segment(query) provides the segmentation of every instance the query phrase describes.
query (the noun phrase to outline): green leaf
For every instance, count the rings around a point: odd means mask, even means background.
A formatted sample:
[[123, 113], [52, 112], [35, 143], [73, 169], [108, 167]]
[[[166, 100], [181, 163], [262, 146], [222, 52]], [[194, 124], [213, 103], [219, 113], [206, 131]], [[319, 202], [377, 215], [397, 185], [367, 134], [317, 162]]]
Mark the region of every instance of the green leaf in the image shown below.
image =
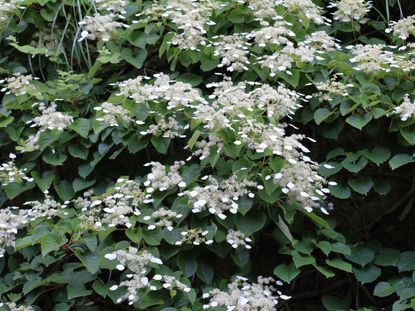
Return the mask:
[[294, 279], [300, 274], [300, 270], [295, 267], [294, 264], [288, 264], [290, 265], [284, 264], [279, 264], [274, 270], [274, 274], [279, 278], [285, 282], [290, 284], [293, 279]]
[[406, 251], [401, 254], [401, 257], [398, 263], [398, 268], [399, 272], [402, 272], [415, 270], [415, 251]]
[[198, 264], [198, 267], [196, 272], [196, 276], [204, 282], [204, 283], [209, 284], [212, 282], [214, 273], [214, 270], [211, 265], [207, 264], [206, 264], [202, 262]]
[[70, 128], [80, 135], [81, 137], [86, 138], [87, 138], [90, 130], [91, 130], [92, 126], [91, 120], [89, 119], [82, 118], [78, 118], [68, 127]]
[[362, 152], [366, 158], [367, 158], [372, 162], [379, 166], [381, 164], [388, 160], [390, 158], [391, 154], [390, 150], [386, 148], [380, 147], [375, 147], [375, 148], [370, 151], [370, 152], [367, 150], [363, 150]]
[[332, 113], [333, 112], [326, 108], [319, 108], [321, 109], [317, 109], [314, 113], [314, 119], [317, 125], [321, 124], [321, 123], [329, 117]]
[[349, 310], [349, 306], [347, 302], [344, 300], [338, 297], [329, 295], [326, 295], [322, 297], [322, 302], [324, 307], [329, 311], [347, 311]]
[[330, 194], [335, 197], [341, 199], [346, 199], [350, 197], [351, 196], [351, 192], [350, 188], [346, 185], [339, 183], [335, 186], [329, 186]]
[[47, 254], [53, 251], [57, 251], [62, 245], [66, 243], [66, 239], [62, 238], [63, 237], [54, 233], [49, 233], [41, 238], [40, 242], [41, 246], [41, 252], [44, 258]]
[[168, 148], [171, 140], [168, 138], [162, 137], [158, 137], [154, 136], [151, 138], [151, 142], [152, 144], [159, 153], [163, 154], [167, 154]]
[[201, 133], [199, 130], [195, 130], [191, 138], [189, 139], [188, 144], [189, 147], [191, 150], [197, 141]]
[[329, 266], [348, 272], [352, 272], [352, 266], [351, 264], [346, 262], [339, 258], [335, 258], [333, 259], [326, 259], [325, 263], [326, 262]]
[[288, 240], [291, 242], [293, 241], [293, 238], [288, 226], [285, 223], [279, 215], [278, 218], [277, 226]]
[[47, 171], [42, 173], [42, 176], [40, 176], [39, 172], [35, 171], [33, 171], [32, 170], [31, 175], [34, 179], [37, 185], [42, 191], [43, 192], [49, 189], [51, 185], [54, 178], [54, 174], [53, 171]]
[[63, 201], [66, 201], [72, 199], [75, 195], [74, 189], [69, 181], [59, 181], [59, 180], [55, 178], [53, 182], [54, 188], [59, 196]]
[[243, 232], [246, 236], [249, 236], [257, 232], [263, 228], [265, 224], [267, 219], [266, 215], [262, 212], [258, 211], [251, 211], [245, 215], [237, 214], [235, 217], [235, 222], [237, 227], [239, 231]]
[[371, 249], [367, 248], [362, 245], [358, 245], [351, 248], [351, 253], [350, 255], [346, 255], [346, 258], [352, 262], [353, 262], [362, 266], [364, 266], [371, 262], [374, 258], [375, 257], [375, 253]]
[[[341, 171], [343, 167], [341, 164], [341, 163], [329, 161], [321, 164], [318, 169], [319, 174], [326, 178], [336, 174], [340, 171]], [[324, 167], [326, 166], [324, 165], [328, 165], [333, 168], [330, 168]]]
[[72, 186], [75, 192], [77, 192], [81, 190], [85, 189], [94, 185], [95, 181], [95, 179], [91, 180], [85, 180], [78, 178], [77, 178], [72, 182]]
[[127, 36], [127, 40], [133, 45], [140, 48], [145, 49], [147, 37], [145, 33], [141, 31], [133, 31]]
[[411, 145], [415, 145], [415, 127], [413, 126], [409, 127], [402, 128], [401, 127], [400, 132], [403, 138]]
[[100, 257], [99, 253], [94, 253], [90, 252], [86, 254], [87, 255], [81, 253], [80, 251], [76, 251], [75, 253], [76, 257], [80, 260], [87, 270], [89, 272], [94, 275], [99, 269], [99, 263]]
[[345, 244], [340, 242], [335, 242], [337, 243], [332, 244], [332, 248], [333, 252], [339, 253], [345, 255], [349, 255], [351, 254], [351, 250], [349, 246]]
[[394, 293], [394, 288], [387, 282], [380, 282], [375, 286], [374, 291], [374, 295], [378, 297], [386, 297]]
[[203, 82], [203, 78], [199, 75], [194, 74], [190, 73], [184, 73], [177, 77], [176, 80], [179, 81], [191, 84], [194, 88], [195, 87], [201, 83]]
[[191, 184], [191, 183], [196, 181], [200, 175], [201, 171], [201, 167], [197, 164], [192, 164], [192, 165], [184, 167], [181, 174], [182, 179], [186, 184], [187, 185]]
[[128, 145], [127, 145], [129, 153], [133, 154], [145, 148], [148, 144], [148, 140], [146, 140], [140, 139], [137, 135], [133, 135], [129, 138], [128, 143]]
[[391, 189], [391, 183], [384, 179], [379, 179], [381, 180], [375, 180], [374, 183], [374, 188], [375, 190], [378, 194], [383, 195], [387, 194]]
[[357, 173], [361, 170], [367, 165], [368, 161], [365, 157], [360, 157], [358, 161], [349, 161], [349, 159], [345, 159], [340, 163], [342, 164], [344, 168], [353, 173]]
[[219, 64], [219, 60], [217, 59], [212, 59], [204, 54], [201, 57], [201, 66], [200, 66], [202, 70], [203, 71], [205, 72], [210, 71], [216, 68]]
[[41, 132], [39, 138], [39, 143], [38, 143], [41, 150], [44, 150], [45, 148], [50, 146], [58, 139], [62, 132], [58, 130], [47, 130]]
[[304, 256], [300, 255], [297, 251], [292, 251], [291, 253], [294, 264], [297, 267], [295, 268], [299, 268], [305, 265], [309, 265], [317, 263], [316, 262], [315, 258], [312, 256]]
[[98, 279], [93, 282], [92, 286], [95, 292], [102, 296], [104, 298], [106, 298], [109, 288], [108, 286], [99, 279]]
[[21, 184], [14, 182], [12, 182], [3, 187], [4, 192], [5, 192], [8, 199], [13, 199], [20, 195], [22, 193], [35, 187], [35, 183], [31, 182], [29, 183]]
[[88, 163], [87, 163], [80, 165], [78, 168], [78, 173], [81, 177], [85, 179], [93, 170], [93, 167]]
[[59, 166], [63, 164], [66, 161], [67, 157], [65, 154], [60, 151], [53, 151], [52, 149], [48, 149], [42, 156], [42, 158], [44, 162], [53, 166]]
[[88, 155], [88, 149], [81, 146], [74, 144], [72, 144], [68, 146], [68, 150], [70, 155], [75, 158], [79, 158], [85, 160], [87, 159]]
[[147, 56], [147, 52], [146, 49], [138, 48], [135, 49], [134, 55], [132, 50], [127, 48], [123, 48], [121, 52], [121, 57], [129, 63], [138, 69], [140, 69], [142, 66]]
[[357, 268], [353, 268], [353, 272], [356, 277], [357, 280], [363, 284], [370, 283], [376, 280], [381, 274], [381, 269], [373, 265], [369, 265], [360, 269]]
[[355, 178], [349, 178], [348, 183], [351, 188], [356, 192], [363, 195], [367, 195], [367, 194], [373, 186], [373, 182], [370, 176], [359, 176]]
[[92, 290], [89, 290], [85, 288], [84, 284], [77, 282], [72, 283], [68, 284], [66, 288], [67, 290], [68, 299], [70, 300], [78, 297], [82, 297], [90, 295], [92, 292]]
[[332, 244], [330, 242], [326, 241], [321, 241], [317, 244], [318, 246], [326, 256], [328, 256], [332, 250]]
[[394, 156], [389, 160], [389, 164], [392, 170], [394, 170], [406, 164], [415, 162], [415, 160], [413, 156], [409, 154], [398, 154]]
[[371, 121], [372, 117], [372, 114], [368, 112], [363, 116], [358, 115], [354, 115], [350, 116], [344, 121], [350, 125], [360, 130]]
[[374, 263], [380, 266], [395, 266], [398, 264], [400, 257], [400, 253], [398, 250], [394, 249], [386, 248], [382, 248], [380, 252], [376, 257], [374, 261]]
[[196, 271], [198, 267], [198, 265], [197, 261], [195, 257], [190, 255], [191, 254], [182, 254], [177, 257], [177, 264], [179, 268], [182, 272], [185, 277], [189, 277], [193, 275]]
[[335, 276], [335, 273], [325, 267], [320, 266], [316, 264], [313, 264], [314, 267], [327, 278], [331, 278], [331, 277]]

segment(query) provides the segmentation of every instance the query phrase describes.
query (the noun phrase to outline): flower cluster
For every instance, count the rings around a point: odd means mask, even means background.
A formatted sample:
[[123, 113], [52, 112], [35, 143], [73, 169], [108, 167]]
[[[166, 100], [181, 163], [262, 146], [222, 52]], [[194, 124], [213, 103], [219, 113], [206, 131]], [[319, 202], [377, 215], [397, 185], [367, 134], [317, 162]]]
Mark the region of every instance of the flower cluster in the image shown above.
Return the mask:
[[372, 2], [365, 0], [341, 0], [337, 2], [331, 2], [328, 8], [336, 8], [336, 10], [333, 14], [333, 18], [342, 22], [350, 22], [355, 21], [361, 23], [366, 23], [368, 19], [364, 17], [370, 10], [372, 6]]
[[7, 303], [0, 302], [0, 307], [1, 309], [4, 305], [5, 306], [11, 311], [34, 311], [34, 309], [30, 306], [26, 306], [22, 305], [18, 306], [15, 302], [5, 302]]
[[213, 243], [213, 240], [206, 237], [209, 233], [209, 231], [201, 228], [197, 228], [195, 229], [190, 229], [181, 232], [182, 239], [178, 241], [175, 242], [175, 245], [182, 245], [183, 243], [196, 245], [197, 246], [203, 244], [209, 245]]
[[180, 167], [185, 163], [182, 161], [176, 161], [173, 166], [167, 167], [158, 162], [154, 162], [146, 163], [145, 166], [152, 166], [151, 172], [147, 176], [147, 180], [143, 185], [149, 188], [146, 189], [147, 193], [151, 193], [155, 190], [164, 191], [178, 186], [182, 188], [182, 187], [186, 187], [186, 183], [182, 179], [179, 172]]
[[[217, 67], [226, 67], [229, 72], [248, 70], [247, 65], [251, 64], [248, 58], [250, 52], [247, 44], [246, 39], [243, 34], [234, 34], [230, 35], [226, 35], [216, 36], [212, 38], [216, 41], [211, 43], [215, 49], [214, 56], [218, 56], [221, 58], [221, 62]], [[245, 36], [249, 36], [246, 33]]]
[[177, 45], [182, 49], [187, 49], [196, 50], [198, 45], [205, 45], [206, 43], [205, 32], [206, 34], [205, 25], [215, 25], [209, 18], [213, 10], [219, 7], [219, 2], [212, 0], [195, 1], [173, 0], [166, 5], [162, 4], [153, 4], [144, 14], [151, 18], [167, 18], [175, 24], [180, 31], [180, 33], [176, 33], [172, 40], [172, 44]]
[[299, 12], [303, 14], [312, 21], [317, 24], [322, 24], [324, 23], [326, 19], [321, 15], [321, 8], [316, 5], [312, 0], [276, 0], [277, 4], [284, 5], [282, 6], [286, 7], [289, 12], [293, 12], [294, 13]]
[[415, 101], [411, 102], [408, 95], [407, 94], [404, 98], [403, 102], [398, 106], [393, 109], [393, 114], [395, 114], [399, 115], [402, 121], [407, 121], [407, 120], [415, 115]]
[[[166, 138], [185, 137], [187, 137], [185, 135], [181, 134], [185, 128], [185, 127], [181, 126], [177, 120], [173, 117], [169, 117], [167, 120], [163, 118], [159, 120], [156, 124], [152, 124], [149, 126], [147, 131], [141, 131], [140, 134], [144, 135], [149, 134], [157, 136], [161, 136]], [[187, 124], [186, 129], [188, 126]]]
[[239, 231], [233, 230], [232, 229], [227, 232], [226, 239], [226, 241], [234, 248], [239, 248], [237, 247], [242, 246], [247, 249], [251, 249], [251, 245], [249, 243], [253, 242], [252, 241], [249, 237], [245, 237], [245, 234]]
[[[206, 105], [199, 105], [195, 112], [195, 118], [207, 124], [206, 128], [225, 128], [230, 127], [231, 122], [228, 117], [241, 117], [245, 120], [244, 111], [252, 112], [258, 109], [265, 111], [268, 117], [275, 117], [280, 118], [293, 114], [297, 109], [301, 107], [299, 103], [300, 95], [294, 91], [290, 90], [282, 85], [279, 85], [276, 90], [269, 85], [251, 82], [241, 82], [235, 85], [230, 80], [226, 79], [218, 83], [214, 83], [207, 85], [215, 88], [210, 98], [215, 100], [212, 104]], [[248, 91], [248, 86], [254, 84], [260, 86], [250, 91]]]
[[56, 110], [58, 105], [53, 101], [48, 108], [44, 103], [40, 103], [38, 109], [41, 113], [41, 115], [34, 118], [26, 123], [33, 127], [39, 127], [38, 131], [34, 134], [29, 136], [26, 141], [26, 145], [30, 148], [34, 150], [38, 149], [40, 147], [38, 145], [41, 132], [42, 132], [48, 129], [51, 130], [55, 129], [59, 130], [63, 130], [67, 128], [73, 121], [73, 117], [62, 113]]
[[279, 16], [274, 8], [275, 8], [276, 4], [276, 0], [247, 0], [243, 2], [246, 2], [248, 6], [253, 12], [253, 14], [256, 18], [258, 20], [264, 25], [268, 25], [269, 23], [265, 20], [270, 19], [277, 19]]
[[132, 118], [131, 118], [128, 110], [119, 105], [116, 105], [109, 102], [104, 102], [99, 106], [94, 108], [94, 110], [98, 111], [103, 113], [95, 120], [100, 121], [102, 121], [112, 126], [118, 126], [118, 121], [121, 120], [127, 124], [129, 124], [132, 120]]
[[125, 7], [127, 6], [128, 2], [129, 1], [123, 0], [95, 0], [96, 5], [98, 10], [109, 11], [114, 13], [118, 13], [124, 15], [126, 14]]
[[208, 157], [211, 153], [211, 148], [216, 147], [217, 152], [221, 152], [220, 151], [223, 147], [223, 141], [218, 137], [214, 135], [210, 134], [209, 134], [207, 138], [208, 139], [203, 139], [196, 142], [195, 145], [196, 149], [193, 152], [194, 155], [199, 157], [200, 161]]
[[56, 110], [58, 105], [53, 101], [48, 108], [44, 103], [40, 103], [38, 109], [41, 113], [41, 115], [36, 117], [26, 123], [31, 125], [31, 127], [38, 127], [41, 129], [47, 129], [51, 130], [54, 129], [63, 130], [67, 128], [73, 121], [73, 117], [64, 114]]
[[24, 227], [28, 224], [27, 211], [25, 210], [20, 210], [16, 207], [8, 207], [0, 209], [0, 258], [4, 256], [6, 247], [14, 247], [16, 235], [19, 229]]
[[41, 217], [45, 217], [49, 218], [57, 215], [60, 209], [65, 208], [66, 206], [55, 201], [49, 196], [46, 190], [44, 201], [33, 201], [25, 202], [24, 205], [28, 205], [32, 208], [26, 209], [20, 209], [17, 207], [9, 207], [0, 209], [0, 257], [3, 257], [5, 252], [5, 247], [14, 247], [16, 236], [18, 230], [27, 226], [29, 222]]
[[231, 176], [230, 178], [220, 181], [211, 176], [207, 176], [201, 179], [208, 179], [208, 183], [205, 187], [197, 186], [182, 193], [188, 197], [189, 203], [193, 206], [192, 213], [198, 213], [207, 210], [212, 214], [216, 215], [222, 219], [226, 218], [225, 212], [229, 211], [234, 214], [236, 214], [239, 207], [238, 200], [245, 195], [252, 197], [255, 195], [248, 189], [257, 186], [257, 183], [246, 179], [242, 181], [238, 181], [235, 176]]
[[298, 60], [302, 62], [313, 62], [315, 59], [320, 60], [324, 59], [319, 54], [337, 49], [340, 47], [336, 39], [330, 36], [325, 31], [318, 31], [306, 36], [304, 40], [300, 42], [295, 46], [292, 42], [288, 41], [286, 45], [281, 50], [277, 51], [270, 55], [264, 55], [257, 57], [256, 61], [261, 67], [270, 69], [270, 76], [272, 77], [281, 72], [292, 75], [290, 70], [292, 67], [294, 62]]
[[222, 291], [219, 289], [214, 289], [203, 295], [205, 299], [209, 298], [209, 303], [204, 305], [203, 308], [206, 309], [220, 307], [226, 307], [226, 311], [246, 311], [269, 310], [276, 310], [279, 299], [286, 300], [290, 299], [291, 297], [284, 295], [277, 289], [276, 285], [280, 286], [283, 283], [279, 281], [276, 282], [273, 278], [258, 277], [257, 283], [251, 283], [245, 278], [238, 276], [232, 283], [228, 284], [227, 291]]
[[348, 96], [349, 94], [349, 89], [355, 86], [352, 84], [345, 84], [341, 81], [337, 81], [338, 76], [334, 74], [328, 81], [315, 83], [315, 86], [319, 92], [314, 94], [309, 97], [317, 97], [323, 100], [330, 101], [335, 97], [333, 96]]
[[111, 286], [110, 290], [114, 291], [121, 287], [127, 288], [127, 293], [117, 301], [118, 303], [127, 299], [130, 305], [137, 301], [139, 298], [137, 291], [149, 286], [149, 280], [145, 275], [149, 272], [148, 267], [150, 263], [161, 265], [162, 261], [158, 258], [154, 256], [149, 252], [145, 250], [139, 253], [137, 248], [129, 246], [128, 251], [122, 250], [118, 250], [113, 253], [107, 253], [104, 257], [109, 260], [116, 260], [120, 263], [115, 267], [122, 272], [126, 267], [134, 273], [127, 275], [127, 280], [123, 281], [118, 285]]
[[148, 102], [157, 102], [162, 100], [167, 102], [167, 107], [169, 110], [182, 107], [192, 106], [193, 103], [206, 102], [199, 94], [198, 90], [194, 89], [190, 84], [172, 80], [165, 74], [162, 73], [153, 75], [155, 79], [153, 83], [144, 84], [142, 80], [149, 80], [150, 77], [139, 76], [136, 78], [124, 81], [117, 84], [120, 90], [116, 95], [129, 97], [136, 102], [142, 104]]
[[23, 205], [30, 206], [30, 209], [26, 210], [28, 219], [32, 221], [38, 218], [43, 217], [50, 218], [58, 215], [59, 211], [66, 208], [67, 206], [66, 204], [62, 204], [56, 201], [50, 196], [47, 190], [44, 193], [45, 197], [43, 201], [37, 201], [39, 200], [25, 202]]
[[269, 43], [277, 45], [285, 45], [291, 42], [286, 37], [294, 37], [295, 33], [287, 27], [290, 25], [286, 22], [278, 21], [272, 26], [264, 27], [258, 30], [253, 32], [251, 35], [259, 46], [265, 47]]
[[92, 16], [86, 16], [79, 24], [83, 29], [80, 35], [79, 42], [85, 39], [94, 40], [101, 40], [105, 42], [110, 40], [113, 33], [118, 29], [128, 26], [120, 22], [116, 21], [117, 15], [112, 13], [105, 15], [101, 15], [100, 13], [96, 13]]
[[359, 44], [351, 47], [350, 46], [352, 54], [355, 56], [349, 60], [357, 65], [355, 65], [355, 70], [360, 70], [369, 73], [373, 73], [381, 71], [385, 71], [386, 72], [390, 71], [390, 67], [393, 67], [395, 63], [394, 56], [393, 52], [384, 50], [385, 45], [377, 44], [370, 45], [372, 44], [365, 45]]
[[[164, 288], [170, 290], [177, 290], [175, 289], [185, 292], [190, 292], [191, 290], [192, 289], [185, 284], [179, 281], [176, 277], [168, 275], [163, 275], [157, 274], [153, 276], [153, 280], [155, 281], [159, 281], [161, 284], [162, 288]], [[151, 285], [153, 286], [150, 286], [150, 290], [158, 290], [158, 289], [155, 285]]]
[[0, 83], [6, 83], [5, 87], [1, 89], [1, 92], [5, 92], [7, 94], [12, 94], [16, 96], [19, 96], [27, 94], [31, 94], [36, 93], [36, 88], [31, 84], [32, 80], [36, 80], [38, 78], [35, 78], [31, 75], [24, 75], [20, 73], [16, 73], [12, 75], [12, 76], [5, 79], [0, 80]]
[[2, 26], [1, 24], [5, 23], [8, 19], [11, 16], [9, 15], [18, 8], [19, 1], [17, 0], [0, 0], [0, 27]]
[[393, 31], [393, 35], [394, 35], [404, 40], [406, 40], [409, 36], [414, 35], [415, 35], [415, 15], [414, 15], [401, 19], [396, 22], [391, 22], [391, 28], [387, 29], [388, 32]]
[[75, 200], [75, 205], [79, 207], [83, 213], [80, 216], [84, 228], [98, 229], [103, 226], [114, 227], [120, 225], [128, 228], [132, 226], [129, 220], [128, 216], [133, 215], [140, 215], [141, 213], [138, 207], [144, 202], [145, 196], [144, 192], [140, 188], [140, 184], [132, 180], [127, 180], [120, 177], [114, 187], [109, 189], [106, 193], [99, 197], [92, 197], [93, 193], [90, 191], [85, 192], [83, 196]]
[[[288, 164], [283, 167], [281, 171], [273, 176], [273, 180], [282, 187], [282, 192], [288, 195], [288, 197], [292, 200], [300, 203], [305, 210], [310, 211], [315, 207], [318, 207], [321, 199], [319, 196], [323, 197], [329, 190], [323, 186], [327, 182], [317, 172], [317, 166], [311, 163], [301, 162], [294, 164]], [[266, 178], [271, 178], [267, 176]]]
[[34, 180], [31, 178], [27, 177], [25, 173], [26, 169], [21, 169], [17, 168], [15, 164], [14, 159], [16, 157], [14, 154], [10, 154], [11, 161], [3, 163], [0, 166], [0, 182], [2, 186], [6, 186], [10, 183], [16, 182], [17, 183], [21, 183], [24, 181], [30, 182]]
[[30, 43], [31, 46], [38, 48], [44, 48], [46, 51], [46, 56], [50, 53], [48, 52], [53, 52], [57, 50], [59, 45], [59, 41], [57, 37], [51, 33], [49, 32], [44, 31], [42, 32], [36, 32], [33, 36], [32, 40]]
[[152, 216], [146, 216], [142, 218], [146, 221], [150, 221], [151, 220], [154, 222], [148, 226], [148, 230], [153, 230], [157, 228], [165, 228], [170, 231], [174, 230], [173, 229], [173, 220], [175, 219], [179, 219], [184, 216], [183, 215], [170, 210], [163, 208], [158, 209], [160, 210], [155, 211], [150, 215]]

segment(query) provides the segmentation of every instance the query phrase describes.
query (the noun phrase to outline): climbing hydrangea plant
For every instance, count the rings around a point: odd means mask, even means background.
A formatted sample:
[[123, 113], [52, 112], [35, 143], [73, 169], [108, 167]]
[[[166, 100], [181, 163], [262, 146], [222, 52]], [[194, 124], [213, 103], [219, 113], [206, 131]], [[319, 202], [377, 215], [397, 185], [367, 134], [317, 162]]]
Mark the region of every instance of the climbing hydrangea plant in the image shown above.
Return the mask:
[[[312, 303], [329, 311], [372, 306], [378, 297], [393, 296], [393, 311], [415, 304], [415, 284], [411, 277], [413, 252], [381, 247], [381, 243], [339, 233], [332, 211], [343, 199], [366, 196], [372, 188], [382, 196], [394, 190], [390, 182], [370, 173], [377, 169], [389, 172], [415, 162], [413, 157], [415, 111], [413, 81], [415, 45], [405, 40], [414, 34], [414, 19], [410, 16], [395, 22], [370, 19], [373, 3], [361, 0], [318, 1], [304, 0], [208, 0], [138, 1], [90, 0], [68, 1], [40, 0], [0, 1], [0, 72], [1, 76], [0, 141], [0, 308], [7, 310], [145, 310], [163, 311], [218, 310], [253, 311], [298, 307], [311, 278], [335, 289], [347, 281], [363, 288], [368, 298], [351, 302], [324, 292]], [[377, 146], [353, 144], [345, 137], [352, 130], [367, 139], [383, 133], [385, 139]], [[357, 32], [367, 33], [374, 29], [384, 38], [356, 37]], [[398, 270], [380, 279], [382, 269]]]

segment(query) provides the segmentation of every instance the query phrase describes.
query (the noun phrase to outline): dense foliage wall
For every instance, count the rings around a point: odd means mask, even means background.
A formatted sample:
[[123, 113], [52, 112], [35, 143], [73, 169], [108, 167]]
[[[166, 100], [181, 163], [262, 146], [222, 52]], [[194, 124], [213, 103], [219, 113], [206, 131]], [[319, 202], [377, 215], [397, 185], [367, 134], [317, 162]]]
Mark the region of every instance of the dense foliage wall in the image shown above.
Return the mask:
[[0, 310], [229, 310], [415, 310], [415, 242], [413, 238], [415, 179], [414, 169], [415, 121], [415, 44], [411, 42], [415, 33], [415, 4], [396, 1], [339, 0], [334, 2], [303, 0], [189, 0], [155, 1], [112, 0], [0, 0]]

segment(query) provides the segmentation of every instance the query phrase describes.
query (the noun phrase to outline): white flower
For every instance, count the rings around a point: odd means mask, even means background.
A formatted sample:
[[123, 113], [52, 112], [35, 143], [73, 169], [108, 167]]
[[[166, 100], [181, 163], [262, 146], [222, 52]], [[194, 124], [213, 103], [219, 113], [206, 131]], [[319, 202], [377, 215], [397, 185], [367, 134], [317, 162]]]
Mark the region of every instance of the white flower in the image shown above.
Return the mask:
[[109, 260], [115, 260], [117, 258], [116, 254], [112, 253], [108, 253], [110, 254], [106, 254], [104, 257]]
[[85, 39], [96, 40], [109, 41], [112, 35], [118, 28], [125, 27], [123, 23], [115, 21], [117, 16], [112, 13], [105, 15], [101, 15], [100, 13], [96, 13], [92, 16], [86, 16], [79, 24], [83, 30], [80, 37], [78, 41], [81, 41]]
[[14, 11], [17, 10], [19, 3], [19, 1], [17, 0], [0, 0], [0, 28], [6, 22]]
[[394, 108], [392, 113], [395, 114], [399, 115], [402, 121], [407, 121], [407, 120], [415, 115], [415, 101], [410, 101], [408, 93], [404, 98], [403, 102], [398, 106]]
[[[19, 96], [27, 94], [32, 95], [37, 92], [35, 87], [31, 82], [37, 79], [30, 75], [24, 75], [20, 73], [16, 73], [11, 76], [5, 79], [6, 80], [1, 80], [0, 83], [6, 83], [5, 87], [1, 89], [2, 92], [6, 92], [6, 94], [14, 94], [15, 96]], [[1, 4], [1, 0], [0, 1], [0, 6]]]
[[415, 15], [412, 15], [401, 19], [396, 22], [391, 22], [391, 27], [394, 35], [404, 40], [406, 40], [409, 36], [414, 35], [415, 35]]
[[130, 113], [128, 110], [119, 105], [116, 105], [109, 102], [105, 102], [99, 106], [94, 108], [97, 111], [98, 121], [102, 121], [112, 126], [118, 126], [118, 121], [121, 120], [126, 123], [129, 124], [132, 120]]
[[282, 294], [275, 286], [281, 284], [276, 282], [271, 278], [266, 278], [259, 276], [256, 283], [251, 283], [247, 281], [247, 279], [241, 277], [237, 278], [227, 286], [227, 291], [222, 291], [219, 289], [214, 289], [209, 292], [204, 294], [203, 298], [209, 298], [209, 303], [203, 306], [204, 309], [213, 308], [220, 306], [226, 307], [226, 310], [241, 310], [245, 311], [268, 310], [276, 310], [277, 308], [279, 298], [284, 299], [289, 299], [290, 297]]
[[230, 229], [227, 234], [226, 239], [226, 240], [233, 248], [237, 248], [240, 246], [242, 246], [246, 248], [247, 249], [251, 249], [251, 245], [248, 243], [251, 243], [253, 241], [249, 238], [247, 236], [246, 238], [244, 233]]
[[337, 10], [333, 13], [334, 19], [343, 22], [348, 22], [355, 21], [361, 23], [365, 23], [368, 19], [364, 17], [370, 10], [372, 6], [372, 1], [362, 0], [341, 0], [337, 2], [331, 2], [328, 8], [336, 8]]

